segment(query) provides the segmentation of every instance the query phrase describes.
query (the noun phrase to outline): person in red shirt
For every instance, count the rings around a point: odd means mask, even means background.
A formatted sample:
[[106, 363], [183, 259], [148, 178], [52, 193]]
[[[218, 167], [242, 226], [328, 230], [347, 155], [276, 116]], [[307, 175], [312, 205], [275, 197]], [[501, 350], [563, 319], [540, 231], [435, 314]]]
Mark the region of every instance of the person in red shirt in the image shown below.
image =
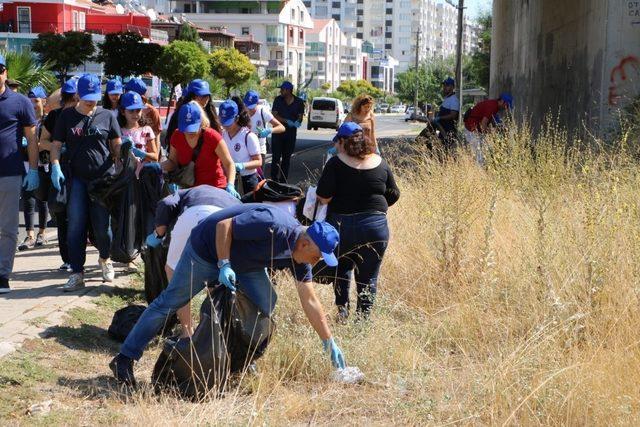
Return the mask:
[[202, 138], [202, 145], [195, 161], [195, 186], [208, 185], [223, 189], [236, 197], [241, 198], [234, 187], [236, 168], [227, 147], [219, 133], [208, 126], [208, 121], [204, 117], [204, 111], [194, 100], [182, 106], [178, 113], [178, 128], [171, 137], [170, 144], [170, 150], [168, 158], [162, 165], [162, 169], [166, 172], [170, 172], [180, 166], [185, 166], [192, 161], [194, 150]]
[[464, 119], [465, 129], [465, 139], [471, 148], [476, 160], [480, 165], [484, 164], [484, 157], [482, 151], [482, 147], [484, 143], [483, 134], [487, 133], [490, 125], [494, 122], [497, 115], [500, 111], [512, 109], [513, 99], [511, 95], [505, 92], [501, 94], [499, 98], [482, 101], [475, 105], [469, 112]]

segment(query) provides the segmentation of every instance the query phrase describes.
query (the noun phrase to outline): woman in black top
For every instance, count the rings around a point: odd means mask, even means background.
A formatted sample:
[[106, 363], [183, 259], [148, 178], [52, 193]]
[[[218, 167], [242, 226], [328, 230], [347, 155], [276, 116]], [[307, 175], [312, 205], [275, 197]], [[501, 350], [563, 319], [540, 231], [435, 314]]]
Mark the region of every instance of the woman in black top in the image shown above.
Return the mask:
[[320, 202], [328, 205], [328, 214], [327, 221], [336, 227], [340, 234], [340, 243], [336, 254], [339, 260], [334, 284], [335, 300], [338, 310], [338, 320], [343, 323], [349, 315], [349, 293], [350, 277], [354, 271], [357, 288], [357, 312], [366, 316], [371, 309], [377, 289], [377, 282], [383, 256], [388, 244], [389, 232], [386, 215], [389, 206], [393, 205], [400, 197], [400, 193], [388, 164], [377, 154], [375, 142], [365, 138], [361, 127], [353, 122], [347, 122], [341, 126], [335, 138], [338, 154], [327, 162], [320, 178], [317, 189], [317, 196]]

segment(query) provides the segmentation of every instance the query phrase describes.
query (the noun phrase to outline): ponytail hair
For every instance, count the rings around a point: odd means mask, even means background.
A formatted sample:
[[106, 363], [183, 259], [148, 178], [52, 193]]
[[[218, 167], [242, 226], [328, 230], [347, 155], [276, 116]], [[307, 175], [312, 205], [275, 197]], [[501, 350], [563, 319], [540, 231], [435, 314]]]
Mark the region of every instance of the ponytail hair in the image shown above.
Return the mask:
[[240, 127], [246, 127], [251, 128], [251, 117], [249, 111], [241, 98], [237, 96], [234, 96], [230, 99], [235, 102], [238, 107], [238, 115], [237, 122]]

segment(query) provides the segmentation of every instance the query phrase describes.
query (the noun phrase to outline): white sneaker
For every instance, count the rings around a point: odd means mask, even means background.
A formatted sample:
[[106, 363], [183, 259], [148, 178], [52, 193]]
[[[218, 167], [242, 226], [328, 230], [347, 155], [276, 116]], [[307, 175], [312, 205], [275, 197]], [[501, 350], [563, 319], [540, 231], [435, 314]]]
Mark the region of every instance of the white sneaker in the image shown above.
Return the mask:
[[64, 292], [71, 292], [85, 287], [83, 273], [74, 273], [69, 276], [68, 282], [61, 287]]
[[113, 281], [115, 277], [115, 273], [112, 261], [111, 260], [107, 261], [99, 260], [99, 264], [102, 270], [102, 278], [104, 282], [113, 282]]

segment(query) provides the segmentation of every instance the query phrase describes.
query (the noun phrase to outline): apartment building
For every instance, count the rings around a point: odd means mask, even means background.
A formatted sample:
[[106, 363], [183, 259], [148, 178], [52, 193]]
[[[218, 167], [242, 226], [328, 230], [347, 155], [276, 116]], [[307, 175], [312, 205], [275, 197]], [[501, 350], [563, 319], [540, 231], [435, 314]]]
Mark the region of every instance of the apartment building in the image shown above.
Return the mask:
[[267, 60], [266, 75], [287, 78], [296, 86], [304, 80], [306, 55], [305, 57], [307, 32], [313, 28], [313, 22], [307, 8], [301, 0], [278, 1], [254, 0], [213, 1], [205, 0], [177, 0], [172, 2], [172, 13], [179, 14], [200, 28], [216, 30], [224, 29], [239, 36], [250, 36], [259, 48], [259, 57]]
[[317, 89], [326, 84], [331, 91], [336, 90], [340, 84], [341, 62], [341, 53], [342, 47], [345, 42], [346, 37], [334, 19], [314, 19], [314, 27], [307, 32], [306, 47], [306, 78], [311, 79], [310, 88]]
[[364, 9], [364, 0], [344, 0], [340, 1], [326, 0], [306, 0], [304, 3], [314, 19], [334, 19], [339, 25], [341, 29], [348, 37], [352, 36], [362, 39], [362, 34], [358, 35], [358, 24], [357, 16], [361, 16]]
[[353, 36], [346, 36], [341, 49], [341, 65], [340, 78], [341, 82], [349, 80], [359, 80], [365, 78], [366, 57], [362, 50], [362, 40]]

